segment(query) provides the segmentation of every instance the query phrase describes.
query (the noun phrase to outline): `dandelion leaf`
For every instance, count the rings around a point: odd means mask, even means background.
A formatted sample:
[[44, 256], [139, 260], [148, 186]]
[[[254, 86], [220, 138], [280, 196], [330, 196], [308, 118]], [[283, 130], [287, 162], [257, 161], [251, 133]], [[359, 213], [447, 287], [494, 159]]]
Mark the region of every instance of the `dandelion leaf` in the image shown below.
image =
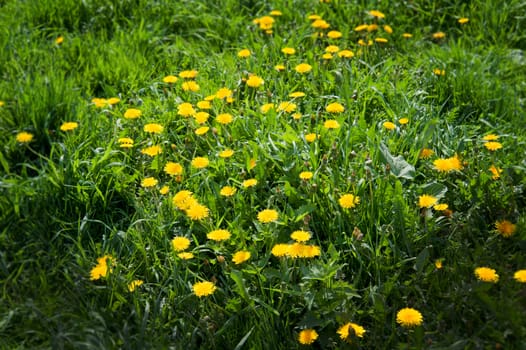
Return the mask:
[[389, 165], [391, 174], [392, 174], [398, 178], [404, 178], [410, 180], [414, 179], [415, 175], [415, 168], [404, 159], [403, 156], [393, 156], [385, 144], [381, 142], [380, 147], [380, 152], [382, 160], [384, 163]]

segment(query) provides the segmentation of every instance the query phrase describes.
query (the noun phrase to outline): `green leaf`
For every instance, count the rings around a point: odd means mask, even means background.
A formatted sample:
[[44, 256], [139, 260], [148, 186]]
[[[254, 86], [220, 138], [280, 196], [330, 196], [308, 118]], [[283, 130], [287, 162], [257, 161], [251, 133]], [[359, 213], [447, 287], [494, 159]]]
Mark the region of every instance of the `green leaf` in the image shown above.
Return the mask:
[[426, 184], [422, 187], [423, 193], [431, 195], [439, 199], [443, 198], [448, 189], [445, 185], [435, 182], [430, 183]]
[[243, 277], [241, 272], [237, 270], [232, 270], [230, 274], [230, 276], [235, 283], [237, 288], [235, 290], [243, 299], [244, 300], [250, 304], [252, 304], [252, 303], [247, 290], [244, 283]]
[[389, 150], [385, 144], [381, 143], [380, 146], [380, 152], [383, 162], [389, 165], [391, 174], [392, 174], [398, 178], [404, 178], [410, 180], [414, 179], [415, 175], [415, 170], [414, 166], [410, 165], [402, 156], [398, 156], [394, 157]]

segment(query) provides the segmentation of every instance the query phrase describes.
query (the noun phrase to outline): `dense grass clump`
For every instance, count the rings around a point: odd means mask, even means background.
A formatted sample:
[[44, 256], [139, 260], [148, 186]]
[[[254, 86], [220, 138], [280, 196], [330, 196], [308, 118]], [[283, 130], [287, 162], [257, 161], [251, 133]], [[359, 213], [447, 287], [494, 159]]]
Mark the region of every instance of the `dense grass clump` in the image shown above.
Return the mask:
[[378, 4], [374, 2], [320, 1], [51, 1], [3, 1], [0, 17], [0, 240], [0, 349], [182, 349], [286, 349], [307, 347], [337, 349], [521, 349], [526, 338], [526, 233], [525, 118], [524, 3], [419, 1]]

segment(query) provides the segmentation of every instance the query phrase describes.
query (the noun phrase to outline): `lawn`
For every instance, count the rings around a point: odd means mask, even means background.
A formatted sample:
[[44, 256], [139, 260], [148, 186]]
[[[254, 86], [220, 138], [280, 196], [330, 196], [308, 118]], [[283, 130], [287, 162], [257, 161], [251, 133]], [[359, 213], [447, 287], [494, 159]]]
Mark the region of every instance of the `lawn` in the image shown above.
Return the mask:
[[15, 1], [0, 1], [0, 288], [0, 349], [374, 349], [523, 349], [526, 336], [526, 44], [525, 1], [459, 1], [227, 0]]

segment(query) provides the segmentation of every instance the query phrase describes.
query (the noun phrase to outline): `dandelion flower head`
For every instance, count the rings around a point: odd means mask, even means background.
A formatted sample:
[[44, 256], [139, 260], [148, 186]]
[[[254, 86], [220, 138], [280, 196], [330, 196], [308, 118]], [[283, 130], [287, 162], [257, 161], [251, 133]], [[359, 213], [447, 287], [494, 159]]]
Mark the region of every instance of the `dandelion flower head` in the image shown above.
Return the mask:
[[266, 209], [261, 211], [260, 211], [257, 216], [258, 220], [262, 223], [268, 223], [276, 221], [278, 219], [279, 215], [277, 211], [272, 209]]
[[199, 297], [201, 297], [208, 296], [213, 294], [217, 288], [213, 282], [205, 281], [203, 282], [198, 282], [194, 284], [192, 288], [195, 295]]
[[487, 267], [477, 267], [474, 271], [474, 273], [478, 280], [485, 282], [496, 283], [497, 283], [499, 279], [499, 275], [497, 274], [495, 270]]
[[313, 329], [303, 329], [298, 335], [298, 339], [299, 343], [305, 345], [309, 345], [316, 341], [318, 337], [318, 333]]
[[396, 322], [402, 326], [405, 327], [413, 327], [421, 325], [423, 322], [423, 317], [421, 313], [417, 310], [412, 308], [404, 308], [400, 310], [399, 310], [396, 317]]

